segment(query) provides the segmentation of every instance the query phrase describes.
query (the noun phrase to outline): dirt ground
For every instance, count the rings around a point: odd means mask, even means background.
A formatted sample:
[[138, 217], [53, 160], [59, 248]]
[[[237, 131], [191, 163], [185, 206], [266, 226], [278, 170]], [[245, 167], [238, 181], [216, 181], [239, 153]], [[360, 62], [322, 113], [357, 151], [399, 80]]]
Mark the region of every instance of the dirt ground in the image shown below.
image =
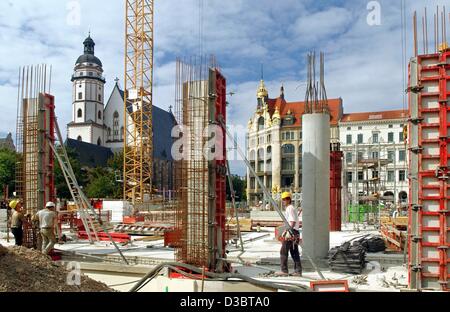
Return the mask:
[[72, 285], [68, 285], [67, 280], [69, 272], [62, 266], [54, 262], [48, 257], [35, 250], [17, 246], [6, 248], [0, 245], [0, 292], [108, 292], [113, 291], [104, 284], [93, 280], [85, 276], [81, 275], [81, 286]]

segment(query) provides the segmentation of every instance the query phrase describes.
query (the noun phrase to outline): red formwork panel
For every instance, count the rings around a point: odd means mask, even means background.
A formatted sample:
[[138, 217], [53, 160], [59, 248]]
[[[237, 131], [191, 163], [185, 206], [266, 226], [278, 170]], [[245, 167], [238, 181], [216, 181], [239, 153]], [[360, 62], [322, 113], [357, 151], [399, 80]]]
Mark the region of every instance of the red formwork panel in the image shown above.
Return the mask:
[[[218, 249], [222, 254], [218, 255], [222, 258], [226, 257], [226, 192], [226, 135], [222, 131], [222, 135], [216, 135], [217, 145], [221, 147], [222, 152], [221, 157], [215, 160], [216, 168], [216, 175], [215, 179], [216, 183], [216, 209], [215, 214], [216, 218], [215, 235], [215, 239], [214, 241], [221, 245]], [[215, 85], [216, 92], [215, 113], [215, 119], [219, 125], [221, 118], [226, 125], [226, 80], [219, 70], [216, 70]], [[226, 270], [226, 267], [222, 268], [210, 268], [216, 271], [222, 271]]]
[[43, 140], [43, 144], [42, 149], [47, 152], [42, 154], [45, 158], [43, 162], [45, 169], [45, 173], [44, 182], [45, 186], [44, 195], [44, 200], [45, 202], [49, 201], [56, 202], [56, 193], [54, 177], [55, 158], [53, 153], [49, 145], [55, 143], [55, 123], [56, 119], [55, 114], [55, 99], [53, 95], [47, 94], [43, 94], [44, 108], [44, 125], [46, 134], [48, 140]]
[[409, 179], [410, 190], [409, 215], [409, 227], [410, 231], [408, 243], [409, 265], [409, 280], [411, 288], [420, 289], [432, 289], [449, 291], [450, 263], [450, 234], [449, 230], [450, 222], [449, 206], [450, 194], [449, 179], [450, 123], [450, 109], [448, 101], [450, 93], [450, 52], [419, 56], [411, 61], [409, 69], [409, 111], [410, 115], [408, 137], [410, 158], [410, 169], [411, 173]]
[[330, 154], [330, 231], [341, 231], [341, 205], [342, 181], [341, 177], [342, 167], [343, 151], [331, 151]]

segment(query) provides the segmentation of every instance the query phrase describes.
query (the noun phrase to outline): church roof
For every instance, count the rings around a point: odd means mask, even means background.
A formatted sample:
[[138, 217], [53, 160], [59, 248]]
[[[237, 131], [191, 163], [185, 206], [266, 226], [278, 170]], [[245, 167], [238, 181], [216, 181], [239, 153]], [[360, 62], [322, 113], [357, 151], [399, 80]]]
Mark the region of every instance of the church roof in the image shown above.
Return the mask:
[[91, 37], [90, 38], [90, 34], [85, 40], [83, 43], [84, 47], [84, 54], [79, 57], [76, 62], [76, 64], [87, 63], [91, 63], [96, 64], [102, 67], [102, 62], [95, 55], [95, 51], [94, 46], [95, 48], [95, 43]]
[[108, 148], [76, 140], [68, 138], [66, 141], [66, 146], [70, 148], [75, 150], [78, 155], [78, 159], [83, 167], [85, 166], [93, 168], [96, 167], [103, 167], [107, 166], [108, 159], [112, 157], [113, 153], [110, 148]]

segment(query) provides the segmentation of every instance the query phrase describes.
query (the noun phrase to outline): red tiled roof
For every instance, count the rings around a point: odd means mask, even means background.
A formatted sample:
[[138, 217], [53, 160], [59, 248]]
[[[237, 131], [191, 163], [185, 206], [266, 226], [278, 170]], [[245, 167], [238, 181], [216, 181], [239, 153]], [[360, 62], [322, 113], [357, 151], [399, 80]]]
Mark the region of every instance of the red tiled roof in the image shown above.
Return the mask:
[[[280, 112], [281, 118], [287, 117], [289, 110], [295, 118], [294, 124], [289, 126], [301, 126], [301, 117], [304, 113], [305, 109], [305, 102], [286, 102], [283, 98], [279, 97], [275, 99], [268, 99], [269, 112], [271, 116], [272, 116], [277, 106]], [[337, 125], [343, 113], [342, 99], [328, 99], [328, 105], [331, 118], [330, 119], [330, 125]]]
[[362, 121], [379, 120], [400, 119], [407, 118], [408, 114], [409, 113], [405, 110], [393, 110], [389, 111], [369, 112], [356, 113], [344, 114], [342, 118], [341, 122], [353, 122]]

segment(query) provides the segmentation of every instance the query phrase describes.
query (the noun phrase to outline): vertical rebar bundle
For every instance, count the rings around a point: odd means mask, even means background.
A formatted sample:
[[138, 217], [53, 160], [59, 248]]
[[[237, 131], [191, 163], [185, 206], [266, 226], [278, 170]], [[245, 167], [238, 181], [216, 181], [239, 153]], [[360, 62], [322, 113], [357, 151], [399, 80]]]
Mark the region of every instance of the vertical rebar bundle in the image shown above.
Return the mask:
[[[444, 52], [449, 49], [447, 37], [447, 17], [450, 22], [450, 14], [447, 15], [446, 7], [444, 5], [441, 9], [438, 5], [436, 11], [433, 15], [433, 19], [432, 21], [433, 25], [432, 40], [433, 40], [432, 45], [434, 48], [433, 53], [440, 53]], [[418, 21], [417, 12], [414, 12], [413, 17], [413, 31], [414, 37], [413, 42], [414, 56], [418, 56], [420, 54], [430, 54], [429, 46], [430, 47], [429, 37], [428, 22], [428, 15], [427, 8], [425, 7], [423, 15], [421, 19], [422, 23], [422, 27], [421, 38], [419, 38], [419, 34], [417, 30], [418, 25]], [[422, 46], [421, 52], [419, 48], [419, 43], [420, 39], [422, 41], [421, 48]]]
[[307, 55], [307, 84], [305, 100], [305, 114], [318, 113], [328, 113], [328, 103], [324, 80], [324, 54], [322, 51], [320, 54], [320, 73], [319, 82], [316, 81], [316, 57], [315, 52], [312, 52]]
[[212, 56], [209, 60], [205, 57], [193, 57], [186, 61], [177, 60], [176, 93], [175, 115], [179, 128], [179, 134], [176, 139], [174, 152], [175, 164], [175, 183], [179, 200], [176, 213], [176, 229], [179, 234], [179, 247], [176, 251], [177, 260], [209, 269], [215, 270], [218, 259], [225, 255], [216, 256], [217, 250], [222, 251], [223, 247], [220, 242], [225, 239], [221, 226], [217, 220], [221, 218], [217, 213], [221, 200], [217, 194], [226, 190], [217, 190], [218, 181], [216, 177], [219, 167], [208, 156], [211, 151], [207, 146], [211, 138], [207, 127], [217, 122], [215, 78], [217, 66]]
[[126, 30], [125, 63], [124, 132], [124, 199], [131, 201], [136, 212], [150, 200], [152, 191], [153, 153], [152, 103], [153, 85], [153, 71], [154, 5], [153, 0], [126, 0]]

